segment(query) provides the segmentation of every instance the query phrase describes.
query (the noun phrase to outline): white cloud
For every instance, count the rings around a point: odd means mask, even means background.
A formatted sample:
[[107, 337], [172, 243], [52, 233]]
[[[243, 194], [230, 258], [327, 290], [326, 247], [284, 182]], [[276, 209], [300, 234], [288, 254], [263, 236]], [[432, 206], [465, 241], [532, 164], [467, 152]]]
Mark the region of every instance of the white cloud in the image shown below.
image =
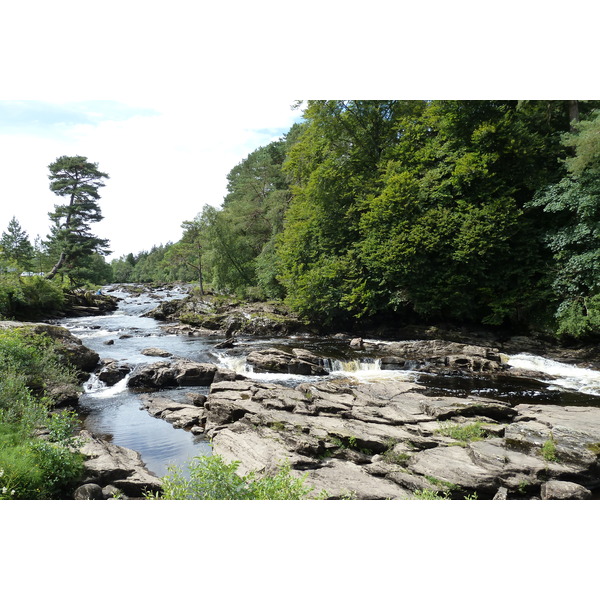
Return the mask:
[[157, 115], [135, 116], [125, 120], [107, 120], [92, 124], [75, 124], [53, 129], [52, 137], [48, 131], [0, 134], [0, 163], [4, 167], [0, 182], [0, 229], [4, 230], [14, 214], [32, 239], [38, 234], [45, 238], [49, 227], [48, 211], [62, 201], [48, 190], [47, 166], [60, 155], [84, 155], [110, 176], [101, 192], [101, 204], [104, 220], [93, 228], [98, 235], [110, 239], [114, 257], [180, 239], [182, 220], [193, 218], [205, 204], [220, 205], [226, 193], [226, 174], [251, 151], [276, 139], [286, 132], [301, 113], [291, 111], [292, 100], [251, 100], [211, 98], [197, 101], [145, 103], [144, 108], [155, 108]]

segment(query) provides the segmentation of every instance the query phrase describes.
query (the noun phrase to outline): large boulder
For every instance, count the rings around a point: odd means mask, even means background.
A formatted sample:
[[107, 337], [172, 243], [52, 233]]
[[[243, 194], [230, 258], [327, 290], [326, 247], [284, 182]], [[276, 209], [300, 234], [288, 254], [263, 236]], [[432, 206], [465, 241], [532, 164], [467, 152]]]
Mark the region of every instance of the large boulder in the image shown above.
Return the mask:
[[592, 495], [591, 491], [583, 486], [572, 482], [552, 480], [542, 484], [541, 489], [541, 496], [542, 500], [583, 500], [590, 499]]
[[321, 358], [305, 350], [295, 349], [291, 352], [287, 352], [276, 348], [267, 348], [269, 349], [254, 351], [248, 354], [247, 359], [247, 364], [252, 367], [255, 372], [286, 373], [291, 374], [320, 376], [329, 374], [323, 366], [323, 362]]
[[179, 359], [172, 362], [164, 361], [139, 366], [135, 369], [128, 382], [129, 388], [146, 389], [159, 389], [171, 387], [196, 386], [209, 386], [212, 382], [217, 371], [216, 365], [207, 363], [199, 363], [185, 359]]
[[110, 386], [114, 385], [126, 377], [131, 372], [131, 368], [128, 364], [120, 363], [112, 359], [105, 359], [103, 362], [103, 366], [98, 375], [98, 379], [104, 383]]

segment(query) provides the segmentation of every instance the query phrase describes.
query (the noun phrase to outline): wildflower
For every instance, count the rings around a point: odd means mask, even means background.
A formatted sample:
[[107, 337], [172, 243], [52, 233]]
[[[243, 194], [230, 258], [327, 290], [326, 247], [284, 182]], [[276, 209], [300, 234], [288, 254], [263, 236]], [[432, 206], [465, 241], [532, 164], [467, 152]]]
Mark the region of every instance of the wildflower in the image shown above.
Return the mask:
[[2, 494], [6, 494], [8, 490], [6, 489], [8, 488], [4, 487], [2, 489]]
[[14, 488], [12, 491], [11, 489], [11, 495], [13, 495], [14, 497], [15, 492]]

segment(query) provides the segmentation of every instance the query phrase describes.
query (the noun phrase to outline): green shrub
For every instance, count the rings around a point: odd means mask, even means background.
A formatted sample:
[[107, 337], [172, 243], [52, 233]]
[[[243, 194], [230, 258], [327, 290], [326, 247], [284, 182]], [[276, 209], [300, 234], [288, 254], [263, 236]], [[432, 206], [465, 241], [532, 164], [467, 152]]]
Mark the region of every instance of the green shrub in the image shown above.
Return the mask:
[[173, 466], [169, 467], [169, 474], [163, 478], [163, 492], [151, 497], [156, 499], [185, 500], [297, 500], [306, 498], [312, 489], [304, 484], [306, 477], [298, 478], [292, 475], [290, 465], [285, 462], [274, 476], [258, 476], [255, 472], [241, 477], [236, 472], [239, 466], [238, 460], [227, 464], [219, 455], [195, 457], [188, 464], [189, 476], [185, 476], [181, 468]]
[[63, 364], [55, 351], [55, 344], [47, 335], [33, 334], [27, 327], [16, 329], [6, 329], [0, 330], [0, 376], [5, 378], [11, 376], [24, 376], [24, 383], [31, 391], [43, 393], [46, 384], [77, 384], [77, 379], [73, 369]]
[[25, 433], [31, 433], [35, 427], [40, 425], [45, 418], [47, 411], [47, 406], [43, 400], [38, 400], [33, 397], [25, 384], [23, 376], [17, 375], [13, 373], [0, 371], [1, 375], [0, 384], [0, 423], [11, 424], [17, 426]]
[[448, 423], [444, 423], [438, 428], [437, 432], [441, 434], [452, 438], [458, 441], [461, 445], [465, 445], [470, 442], [480, 440], [489, 435], [482, 427], [482, 423], [477, 422], [464, 425], [460, 425]]
[[17, 273], [0, 273], [0, 314], [8, 318], [20, 318], [27, 319], [55, 312], [64, 306], [65, 298], [61, 285], [57, 282], [48, 280], [42, 277], [35, 276], [29, 277], [19, 277]]
[[[26, 329], [9, 329], [0, 331], [0, 499], [52, 499], [69, 497], [83, 473], [83, 456], [73, 450], [78, 446], [74, 435], [77, 424], [76, 416], [73, 412], [65, 411], [48, 415], [49, 402], [43, 395], [46, 384], [75, 381], [72, 372], [61, 364], [54, 353], [54, 344], [48, 337], [33, 334]], [[35, 436], [36, 431], [47, 427], [49, 433], [47, 441]]]
[[553, 438], [551, 436], [543, 445], [540, 452], [545, 461], [555, 462], [559, 460], [557, 454], [556, 449], [556, 445]]
[[83, 475], [83, 455], [71, 452], [68, 448], [39, 439], [25, 438], [18, 427], [0, 424], [0, 498], [9, 499], [60, 499], [69, 497]]

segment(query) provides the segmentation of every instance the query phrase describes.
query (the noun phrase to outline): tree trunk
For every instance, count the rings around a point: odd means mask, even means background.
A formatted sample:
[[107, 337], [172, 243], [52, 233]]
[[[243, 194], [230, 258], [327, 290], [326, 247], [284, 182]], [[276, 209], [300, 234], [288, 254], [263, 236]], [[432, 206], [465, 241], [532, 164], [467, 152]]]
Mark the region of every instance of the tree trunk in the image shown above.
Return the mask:
[[62, 266], [64, 263], [66, 256], [64, 252], [61, 252], [61, 254], [58, 261], [51, 271], [46, 275], [46, 279], [50, 280], [54, 278], [58, 271]]
[[579, 121], [579, 105], [577, 100], [568, 100], [569, 119], [571, 132], [575, 131], [574, 130], [574, 124]]

